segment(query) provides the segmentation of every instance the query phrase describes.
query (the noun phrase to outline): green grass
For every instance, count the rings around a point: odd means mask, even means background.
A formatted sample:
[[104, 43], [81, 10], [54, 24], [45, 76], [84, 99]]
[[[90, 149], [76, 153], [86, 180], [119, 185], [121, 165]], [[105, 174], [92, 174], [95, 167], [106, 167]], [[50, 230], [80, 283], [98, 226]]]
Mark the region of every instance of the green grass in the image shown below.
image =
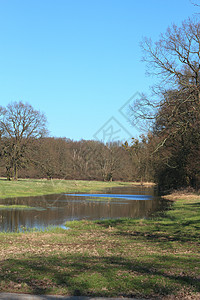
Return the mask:
[[37, 209], [34, 207], [23, 205], [0, 205], [0, 210], [4, 210], [4, 209], [8, 210], [8, 209], [23, 210], [28, 210]]
[[8, 181], [2, 178], [0, 181], [0, 198], [20, 197], [27, 196], [35, 196], [51, 194], [67, 193], [84, 192], [89, 192], [98, 191], [102, 190], [106, 188], [121, 186], [130, 186], [134, 183], [127, 182], [129, 183], [123, 182], [106, 182], [96, 181], [66, 180], [62, 180], [30, 179], [20, 179], [17, 181]]
[[157, 216], [153, 219], [148, 220], [144, 219], [140, 220], [128, 219], [97, 221], [75, 221], [65, 224], [71, 228], [67, 231], [60, 228], [54, 228], [44, 232], [8, 233], [0, 233], [0, 255], [1, 259], [0, 270], [0, 291], [43, 294], [80, 295], [86, 296], [133, 297], [156, 299], [182, 299], [200, 299], [200, 210], [200, 197], [186, 198], [175, 202], [171, 210], [161, 217]]

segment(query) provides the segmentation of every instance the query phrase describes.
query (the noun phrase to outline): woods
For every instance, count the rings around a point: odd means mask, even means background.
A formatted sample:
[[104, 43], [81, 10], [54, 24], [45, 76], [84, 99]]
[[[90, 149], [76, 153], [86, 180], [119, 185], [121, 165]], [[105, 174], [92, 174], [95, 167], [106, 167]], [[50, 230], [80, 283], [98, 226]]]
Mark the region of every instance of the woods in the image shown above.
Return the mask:
[[91, 140], [74, 141], [66, 138], [62, 138], [48, 137], [46, 124], [47, 122], [45, 115], [36, 110], [29, 104], [25, 104], [21, 102], [14, 102], [5, 107], [1, 107], [0, 116], [0, 151], [1, 155], [0, 166], [0, 176], [7, 177], [8, 180], [16, 180], [20, 177], [23, 178], [72, 179], [95, 180], [110, 181], [114, 180], [127, 181], [137, 181], [150, 180], [151, 176], [145, 164], [146, 154], [145, 139], [141, 142], [137, 142], [134, 148], [136, 152], [127, 151], [126, 147], [120, 142], [114, 142], [105, 144], [102, 142]]
[[[31, 138], [21, 154], [19, 161], [17, 161], [18, 172], [18, 176], [22, 178], [74, 179], [112, 181], [112, 180], [129, 181], [138, 181], [140, 182], [153, 180], [153, 172], [150, 157], [150, 153], [147, 144], [147, 140], [144, 136], [142, 141], [133, 138], [133, 145], [129, 147], [126, 142], [125, 145], [116, 142], [105, 145], [105, 144], [97, 141], [89, 140], [74, 141], [66, 138], [42, 137], [38, 138]], [[5, 152], [6, 147], [11, 147], [13, 141], [8, 138], [1, 138], [1, 153], [0, 176], [16, 179], [12, 162], [12, 152]]]
[[[55, 178], [64, 179], [104, 180], [102, 181], [120, 180], [124, 181], [135, 180], [137, 179], [136, 172], [132, 167], [132, 160], [128, 152], [119, 144], [115, 143], [108, 145], [95, 141], [74, 141], [64, 138], [43, 137], [36, 139], [31, 139], [29, 143], [21, 154], [19, 161], [17, 161], [18, 172], [18, 176], [24, 178], [46, 178], [51, 179]], [[16, 179], [13, 165], [12, 164], [12, 156], [7, 156], [5, 150], [7, 143], [10, 148], [11, 139], [1, 138], [1, 154], [2, 152], [1, 161], [0, 176], [5, 176], [9, 179], [12, 177]], [[12, 153], [8, 155], [13, 155]]]

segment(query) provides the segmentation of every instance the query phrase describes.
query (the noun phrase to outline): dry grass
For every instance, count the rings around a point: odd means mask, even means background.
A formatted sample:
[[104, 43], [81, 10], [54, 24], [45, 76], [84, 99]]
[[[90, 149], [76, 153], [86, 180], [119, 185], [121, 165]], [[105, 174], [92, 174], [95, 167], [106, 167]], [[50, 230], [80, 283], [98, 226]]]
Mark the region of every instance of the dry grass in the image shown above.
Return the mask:
[[199, 201], [200, 199], [200, 193], [198, 192], [196, 192], [190, 189], [183, 189], [185, 190], [181, 190], [175, 191], [173, 192], [169, 195], [162, 196], [162, 198], [172, 201], [182, 200], [184, 199], [190, 201], [195, 200]]

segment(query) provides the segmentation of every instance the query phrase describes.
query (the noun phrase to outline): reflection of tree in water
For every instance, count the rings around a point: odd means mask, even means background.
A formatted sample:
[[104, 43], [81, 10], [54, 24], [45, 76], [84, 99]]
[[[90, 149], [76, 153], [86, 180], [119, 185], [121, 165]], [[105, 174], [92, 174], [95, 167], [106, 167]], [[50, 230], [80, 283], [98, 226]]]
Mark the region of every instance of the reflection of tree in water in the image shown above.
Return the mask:
[[[127, 217], [136, 218], [143, 218], [148, 217], [155, 211], [159, 209], [160, 210], [163, 205], [159, 198], [152, 198], [152, 200], [125, 200], [112, 198], [102, 200], [102, 198], [92, 201], [87, 197], [80, 199], [81, 197], [62, 195], [53, 195], [23, 198], [7, 199], [4, 203], [8, 204], [25, 205], [36, 207], [32, 210], [17, 210], [7, 211], [9, 210], [0, 211], [0, 230], [15, 230], [21, 226], [32, 228], [34, 227], [38, 227], [42, 228], [51, 225], [61, 225], [70, 220], [91, 219], [99, 219]], [[44, 210], [37, 210], [38, 207]], [[152, 190], [149, 190], [149, 194], [151, 194]], [[134, 193], [133, 189], [131, 193]]]

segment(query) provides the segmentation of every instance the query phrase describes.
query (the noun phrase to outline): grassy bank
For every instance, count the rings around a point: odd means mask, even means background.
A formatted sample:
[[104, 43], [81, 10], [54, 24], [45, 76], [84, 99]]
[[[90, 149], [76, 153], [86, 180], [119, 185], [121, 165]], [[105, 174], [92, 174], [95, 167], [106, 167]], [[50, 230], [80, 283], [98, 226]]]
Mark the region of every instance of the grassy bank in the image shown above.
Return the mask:
[[36, 208], [34, 207], [23, 205], [0, 205], [0, 210], [5, 210], [3, 209], [9, 210], [7, 209], [18, 210], [31, 210]]
[[137, 220], [125, 219], [117, 220], [68, 222], [69, 230], [58, 229], [42, 232], [0, 234], [0, 255], [1, 259], [0, 270], [0, 291], [42, 294], [53, 294], [99, 296], [121, 296], [157, 299], [200, 299], [200, 211], [200, 197], [195, 196], [178, 199], [164, 217], [157, 217], [151, 220]]
[[[20, 179], [17, 181], [8, 181], [2, 178], [0, 180], [0, 198], [16, 197], [25, 196], [34, 196], [52, 194], [66, 193], [85, 192], [99, 191], [106, 188], [122, 186], [129, 186], [133, 185], [133, 183], [127, 182], [110, 182], [92, 181], [70, 180], [62, 180], [30, 179]], [[136, 185], [140, 185], [140, 183], [134, 183]]]

